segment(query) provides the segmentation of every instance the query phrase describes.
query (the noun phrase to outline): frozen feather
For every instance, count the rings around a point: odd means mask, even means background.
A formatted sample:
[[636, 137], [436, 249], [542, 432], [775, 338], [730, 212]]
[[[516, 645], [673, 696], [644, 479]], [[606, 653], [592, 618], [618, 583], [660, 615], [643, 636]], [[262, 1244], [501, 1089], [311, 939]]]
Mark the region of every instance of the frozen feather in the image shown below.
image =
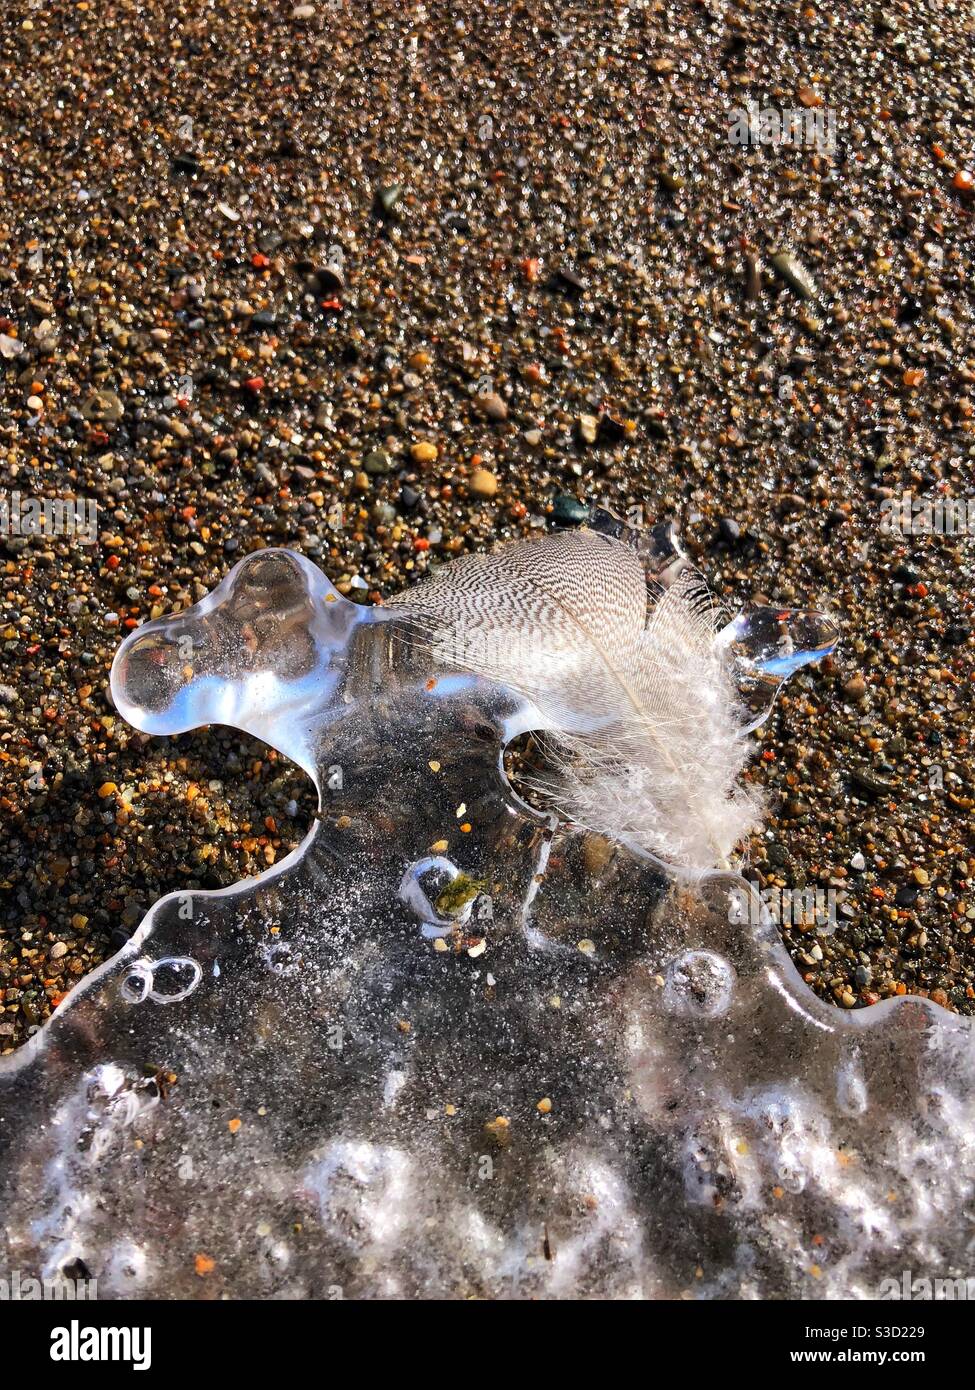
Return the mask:
[[426, 643], [434, 660], [514, 689], [535, 705], [554, 772], [537, 784], [570, 820], [656, 858], [677, 872], [693, 878], [722, 861], [760, 821], [761, 800], [757, 790], [740, 786], [739, 777], [749, 752], [731, 664], [716, 641], [718, 622], [709, 592], [699, 574], [685, 569], [667, 590], [650, 586], [637, 551], [621, 540], [583, 528], [506, 546], [490, 554], [463, 557], [393, 602], [404, 611], [412, 640]]

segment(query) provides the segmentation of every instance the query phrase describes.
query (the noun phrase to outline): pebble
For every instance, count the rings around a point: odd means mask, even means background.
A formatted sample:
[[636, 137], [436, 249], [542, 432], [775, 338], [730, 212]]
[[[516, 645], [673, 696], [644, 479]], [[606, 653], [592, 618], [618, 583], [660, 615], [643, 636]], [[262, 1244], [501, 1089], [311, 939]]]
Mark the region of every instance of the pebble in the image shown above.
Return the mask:
[[471, 490], [476, 496], [484, 498], [491, 498], [495, 496], [498, 490], [498, 481], [494, 474], [485, 468], [476, 468], [471, 477], [470, 486]]
[[809, 300], [818, 298], [819, 290], [812, 276], [795, 255], [789, 252], [781, 252], [771, 256], [771, 264], [782, 280], [796, 293], [803, 298]]
[[428, 441], [421, 441], [411, 445], [410, 454], [413, 462], [421, 464], [432, 463], [436, 461], [439, 453], [438, 446]]
[[587, 505], [571, 495], [565, 494], [558, 494], [554, 501], [552, 513], [553, 520], [557, 523], [566, 525], [582, 523], [588, 519], [590, 509]]
[[495, 422], [502, 422], [508, 419], [508, 407], [502, 398], [495, 393], [486, 393], [477, 395], [477, 409], [488, 419]]
[[599, 427], [599, 421], [596, 416], [589, 414], [582, 414], [577, 421], [577, 428], [580, 439], [583, 443], [591, 445], [596, 443]]
[[393, 470], [394, 465], [388, 454], [383, 450], [373, 450], [368, 453], [363, 461], [363, 468], [367, 474], [376, 475], [387, 474]]
[[574, 270], [570, 267], [562, 265], [557, 268], [554, 279], [555, 286], [573, 297], [581, 296], [586, 287], [585, 280]]
[[340, 265], [332, 263], [319, 267], [314, 273], [315, 287], [318, 293], [326, 296], [335, 294], [345, 290], [345, 275]]
[[378, 211], [385, 218], [390, 218], [398, 206], [402, 193], [402, 187], [397, 184], [379, 186], [376, 192], [375, 200]]

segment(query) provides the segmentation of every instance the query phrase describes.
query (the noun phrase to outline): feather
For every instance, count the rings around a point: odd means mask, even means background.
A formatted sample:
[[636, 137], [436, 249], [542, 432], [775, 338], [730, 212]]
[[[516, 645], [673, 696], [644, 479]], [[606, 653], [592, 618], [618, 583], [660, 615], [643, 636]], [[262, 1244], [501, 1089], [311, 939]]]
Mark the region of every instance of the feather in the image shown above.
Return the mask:
[[433, 661], [485, 678], [518, 692], [535, 706], [556, 771], [536, 784], [578, 825], [608, 836], [686, 876], [695, 878], [721, 862], [760, 820], [760, 795], [737, 783], [748, 754], [733, 676], [716, 643], [717, 616], [703, 579], [688, 568], [667, 589], [649, 588], [641, 558], [627, 542], [583, 528], [510, 544], [490, 553], [463, 557], [391, 602], [404, 616], [410, 640], [423, 643]]

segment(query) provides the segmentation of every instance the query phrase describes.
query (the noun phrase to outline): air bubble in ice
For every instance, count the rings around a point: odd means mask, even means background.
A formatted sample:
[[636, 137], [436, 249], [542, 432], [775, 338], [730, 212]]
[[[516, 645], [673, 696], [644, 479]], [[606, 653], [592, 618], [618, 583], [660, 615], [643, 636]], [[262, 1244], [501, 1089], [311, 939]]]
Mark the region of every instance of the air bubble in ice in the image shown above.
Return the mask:
[[471, 915], [474, 895], [460, 904], [458, 910], [450, 915], [443, 915], [434, 904], [447, 885], [460, 879], [460, 870], [451, 860], [442, 855], [426, 856], [408, 867], [400, 883], [398, 893], [400, 901], [412, 911], [421, 922], [424, 936], [432, 937], [445, 935], [457, 925], [466, 923]]
[[698, 950], [685, 952], [670, 963], [665, 975], [665, 1000], [674, 1012], [709, 1018], [717, 1017], [727, 1011], [731, 1004], [735, 983], [735, 973], [730, 963], [715, 952]]
[[175, 1003], [184, 1000], [195, 990], [202, 977], [202, 970], [197, 961], [187, 957], [166, 957], [153, 962], [145, 959], [137, 961], [128, 967], [120, 986], [120, 993], [128, 1003], [140, 1003], [148, 999], [157, 1004]]

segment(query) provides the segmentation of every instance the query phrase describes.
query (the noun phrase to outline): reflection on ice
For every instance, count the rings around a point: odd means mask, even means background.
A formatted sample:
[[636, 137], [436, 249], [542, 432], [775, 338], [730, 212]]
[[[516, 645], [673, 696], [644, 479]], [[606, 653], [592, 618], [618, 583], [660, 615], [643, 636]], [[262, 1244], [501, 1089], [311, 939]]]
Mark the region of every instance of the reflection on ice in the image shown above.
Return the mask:
[[768, 715], [779, 688], [790, 676], [803, 667], [820, 660], [834, 650], [840, 637], [836, 621], [824, 613], [786, 609], [775, 606], [749, 606], [724, 628], [716, 640], [730, 654], [740, 695], [753, 716], [748, 725], [749, 730], [758, 727]]

